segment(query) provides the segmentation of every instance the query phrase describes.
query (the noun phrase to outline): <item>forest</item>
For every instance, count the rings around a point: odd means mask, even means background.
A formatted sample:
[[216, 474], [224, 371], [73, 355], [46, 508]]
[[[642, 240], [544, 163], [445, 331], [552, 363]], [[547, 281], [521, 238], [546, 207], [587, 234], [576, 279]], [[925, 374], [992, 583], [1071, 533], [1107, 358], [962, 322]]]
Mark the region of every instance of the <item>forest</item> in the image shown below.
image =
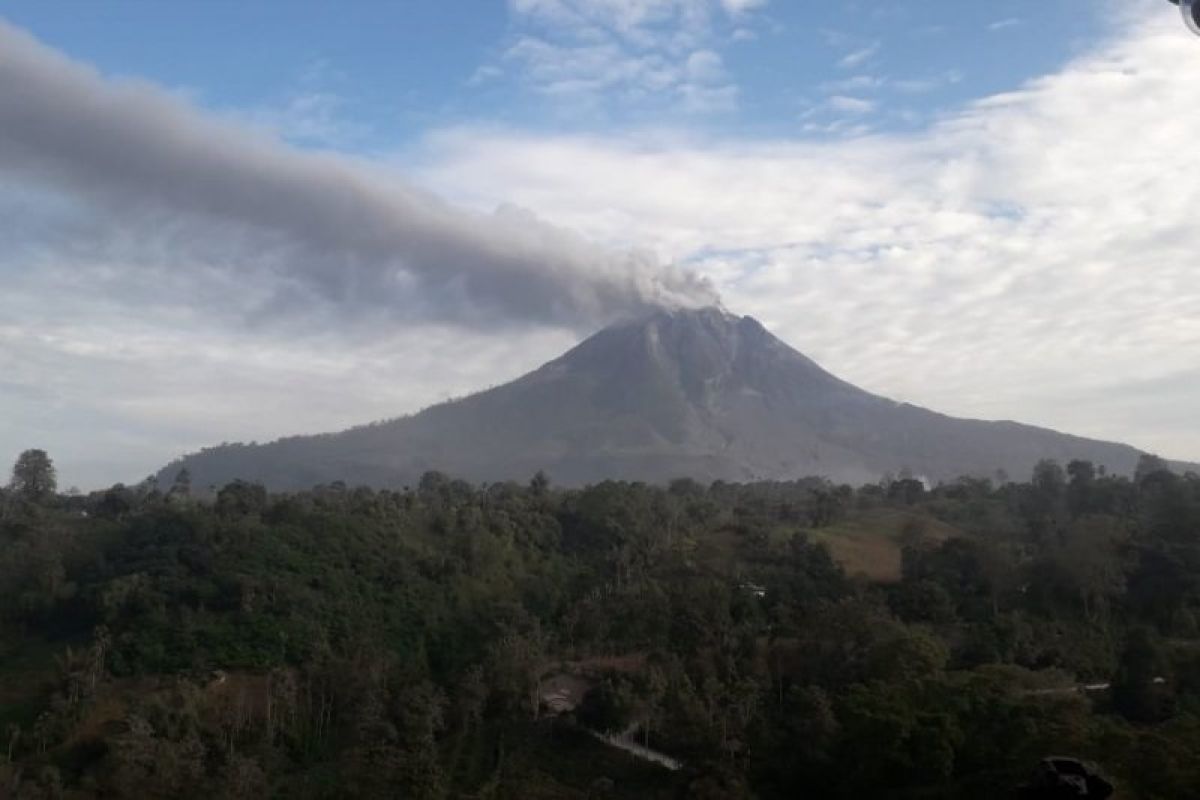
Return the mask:
[[1185, 798], [1200, 788], [1200, 475], [1177, 475], [1147, 455], [1134, 476], [1118, 476], [1088, 462], [1041, 462], [1024, 480], [964, 478], [932, 487], [907, 473], [857, 488], [821, 481], [649, 485], [616, 481], [563, 490], [540, 472], [528, 482], [474, 485], [431, 471], [415, 485], [376, 490], [335, 483], [280, 495], [248, 482], [197, 488], [184, 470], [172, 482], [60, 493], [46, 452], [23, 452], [0, 499], [0, 795], [18, 798], [383, 798], [997, 798], [1018, 796], [1041, 760], [1053, 754], [1081, 758], [1115, 785], [1118, 799]]

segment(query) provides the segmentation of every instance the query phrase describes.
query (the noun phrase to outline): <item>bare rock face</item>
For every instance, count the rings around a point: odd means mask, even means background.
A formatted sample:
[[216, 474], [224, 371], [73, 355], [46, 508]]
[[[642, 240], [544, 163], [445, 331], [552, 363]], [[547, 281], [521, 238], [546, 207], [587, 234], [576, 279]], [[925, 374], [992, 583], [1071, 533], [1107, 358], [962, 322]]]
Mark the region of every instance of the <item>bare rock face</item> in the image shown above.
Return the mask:
[[333, 481], [391, 487], [413, 484], [425, 471], [434, 470], [475, 481], [525, 480], [542, 469], [557, 483], [571, 485], [612, 478], [659, 482], [678, 477], [731, 480], [788, 479], [819, 474], [838, 482], [862, 483], [905, 470], [935, 481], [966, 475], [993, 477], [1000, 469], [1015, 478], [1027, 478], [1038, 459], [1087, 459], [1116, 473], [1131, 473], [1141, 453], [1132, 447], [1082, 438], [1015, 423], [959, 419], [873, 395], [840, 380], [769, 333], [754, 319], [709, 308], [660, 312], [603, 329], [557, 359], [508, 384], [401, 419], [331, 434], [288, 438], [264, 445], [230, 445], [204, 450], [165, 467], [160, 478], [169, 482], [181, 467], [189, 468], [195, 486], [219, 486], [237, 478], [260, 482], [273, 489], [298, 489]]

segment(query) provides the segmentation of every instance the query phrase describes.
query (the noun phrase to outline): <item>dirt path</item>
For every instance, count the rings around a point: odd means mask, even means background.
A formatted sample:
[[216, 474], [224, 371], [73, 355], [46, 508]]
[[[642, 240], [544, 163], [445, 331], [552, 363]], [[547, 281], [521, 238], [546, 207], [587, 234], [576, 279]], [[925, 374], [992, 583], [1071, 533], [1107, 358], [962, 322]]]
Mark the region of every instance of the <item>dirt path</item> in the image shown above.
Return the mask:
[[622, 750], [636, 757], [662, 766], [671, 771], [679, 771], [683, 766], [682, 762], [670, 756], [639, 744], [634, 740], [632, 735], [637, 726], [636, 725], [619, 734], [610, 734], [606, 735], [593, 730], [588, 730], [591, 735], [604, 743]]

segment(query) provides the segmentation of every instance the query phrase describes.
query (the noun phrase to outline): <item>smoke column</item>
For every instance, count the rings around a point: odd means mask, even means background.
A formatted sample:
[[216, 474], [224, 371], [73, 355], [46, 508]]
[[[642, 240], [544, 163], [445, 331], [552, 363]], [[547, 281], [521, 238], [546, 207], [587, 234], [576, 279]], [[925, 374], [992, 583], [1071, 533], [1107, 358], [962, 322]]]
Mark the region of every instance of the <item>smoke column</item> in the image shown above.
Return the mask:
[[455, 322], [526, 321], [580, 327], [658, 306], [696, 306], [717, 302], [707, 281], [641, 254], [609, 251], [515, 208], [482, 215], [457, 208], [358, 159], [301, 150], [201, 111], [161, 89], [141, 82], [111, 80], [39, 43], [24, 32], [0, 20], [0, 173], [29, 186], [49, 187], [101, 218], [106, 229], [127, 230], [126, 242], [150, 228], [175, 230], [173, 253], [188, 256], [188, 241], [197, 243], [191, 260], [204, 257], [204, 242], [227, 241], [233, 252], [208, 266], [278, 287], [275, 311], [301, 310], [305, 303], [321, 303], [348, 316], [371, 312], [401, 317], [412, 315]]

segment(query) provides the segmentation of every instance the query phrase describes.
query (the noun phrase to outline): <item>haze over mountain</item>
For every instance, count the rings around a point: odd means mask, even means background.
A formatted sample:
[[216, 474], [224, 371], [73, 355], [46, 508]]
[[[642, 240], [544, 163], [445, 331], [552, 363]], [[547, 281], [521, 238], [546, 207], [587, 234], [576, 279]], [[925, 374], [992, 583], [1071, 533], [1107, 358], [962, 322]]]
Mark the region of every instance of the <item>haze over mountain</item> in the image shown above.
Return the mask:
[[1119, 473], [1131, 473], [1142, 452], [1126, 445], [1092, 440], [1008, 421], [991, 422], [955, 418], [865, 392], [833, 375], [768, 332], [759, 322], [712, 307], [698, 310], [661, 311], [603, 329], [558, 358], [508, 384], [427, 409], [416, 415], [329, 434], [288, 438], [264, 445], [222, 445], [189, 456], [164, 468], [159, 481], [168, 482], [185, 466], [196, 486], [218, 486], [237, 478], [259, 481], [274, 489], [298, 489], [332, 481], [379, 486], [409, 485], [430, 469], [476, 481], [523, 480], [542, 469], [557, 483], [578, 484], [611, 478], [662, 481], [685, 476], [703, 480], [789, 479], [818, 474], [840, 482], [862, 483], [905, 470], [935, 480], [971, 475], [992, 478], [999, 470], [1024, 479], [1039, 459], [1086, 459]]

